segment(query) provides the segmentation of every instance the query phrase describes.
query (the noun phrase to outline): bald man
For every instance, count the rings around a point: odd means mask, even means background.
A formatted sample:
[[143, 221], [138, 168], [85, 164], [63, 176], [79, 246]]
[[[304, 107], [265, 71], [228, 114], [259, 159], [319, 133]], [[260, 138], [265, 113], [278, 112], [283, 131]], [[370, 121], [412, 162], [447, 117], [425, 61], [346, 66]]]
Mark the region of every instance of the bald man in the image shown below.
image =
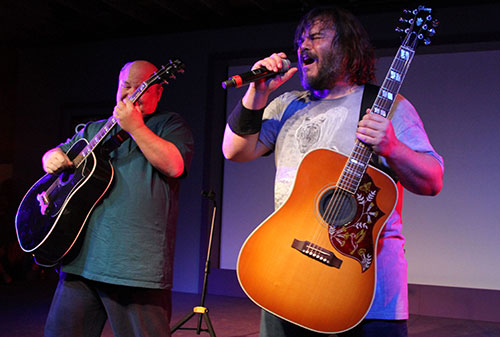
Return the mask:
[[[100, 336], [108, 318], [115, 336], [170, 336], [171, 294], [175, 228], [178, 212], [178, 196], [180, 179], [188, 170], [193, 151], [193, 137], [184, 120], [176, 113], [155, 111], [164, 90], [161, 85], [152, 85], [134, 104], [128, 99], [137, 88], [158, 69], [151, 62], [141, 60], [128, 63], [120, 70], [115, 106], [113, 114], [119, 126], [113, 129], [103, 142], [123, 129], [131, 136], [109, 154], [114, 174], [112, 184], [101, 201], [95, 207], [87, 221], [85, 234], [81, 248], [73, 260], [63, 264], [58, 284], [45, 326], [45, 336]], [[45, 153], [42, 160], [44, 170], [48, 173], [57, 174], [73, 165], [66, 153], [74, 143], [83, 138], [90, 141], [105, 124], [106, 120], [89, 123], [70, 139]]]

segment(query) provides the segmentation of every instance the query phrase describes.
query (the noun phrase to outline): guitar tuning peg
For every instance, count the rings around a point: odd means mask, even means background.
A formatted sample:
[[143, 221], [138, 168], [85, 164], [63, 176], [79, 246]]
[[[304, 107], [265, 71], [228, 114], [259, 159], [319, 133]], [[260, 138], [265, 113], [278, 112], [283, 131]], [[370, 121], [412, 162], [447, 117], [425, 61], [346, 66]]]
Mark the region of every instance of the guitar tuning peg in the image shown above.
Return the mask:
[[429, 45], [431, 43], [431, 39], [428, 37], [423, 40], [423, 41], [425, 45]]
[[429, 30], [428, 28], [428, 36], [430, 36], [430, 37], [434, 36], [436, 32], [434, 28], [430, 28]]
[[432, 26], [436, 28], [436, 27], [440, 26], [438, 25], [440, 24], [438, 19], [434, 19], [433, 21], [432, 19]]
[[396, 32], [401, 33], [405, 31], [401, 28], [399, 27], [396, 27], [395, 30]]

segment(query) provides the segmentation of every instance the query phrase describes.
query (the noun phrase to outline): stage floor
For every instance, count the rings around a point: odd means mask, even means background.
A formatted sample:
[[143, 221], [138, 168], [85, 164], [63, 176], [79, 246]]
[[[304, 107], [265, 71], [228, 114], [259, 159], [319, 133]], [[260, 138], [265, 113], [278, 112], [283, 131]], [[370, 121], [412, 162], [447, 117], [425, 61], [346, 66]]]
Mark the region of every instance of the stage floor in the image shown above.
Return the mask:
[[[10, 285], [0, 285], [0, 337], [43, 337], [43, 327], [55, 286], [55, 280], [42, 280], [17, 282]], [[211, 320], [217, 337], [258, 337], [260, 309], [249, 300], [245, 298], [211, 295], [207, 295], [205, 305], [209, 310], [209, 316]], [[500, 336], [500, 323], [411, 315], [409, 322], [409, 337], [492, 337]], [[173, 310], [172, 325], [178, 322], [200, 304], [201, 296], [196, 294], [173, 292]], [[176, 337], [197, 336], [196, 330], [178, 330], [172, 335]], [[189, 328], [196, 328], [199, 314], [197, 314], [182, 327]], [[113, 337], [112, 331], [107, 325], [102, 337]], [[201, 332], [201, 336], [209, 336], [208, 332]], [[206, 329], [206, 325], [203, 320], [201, 328]]]

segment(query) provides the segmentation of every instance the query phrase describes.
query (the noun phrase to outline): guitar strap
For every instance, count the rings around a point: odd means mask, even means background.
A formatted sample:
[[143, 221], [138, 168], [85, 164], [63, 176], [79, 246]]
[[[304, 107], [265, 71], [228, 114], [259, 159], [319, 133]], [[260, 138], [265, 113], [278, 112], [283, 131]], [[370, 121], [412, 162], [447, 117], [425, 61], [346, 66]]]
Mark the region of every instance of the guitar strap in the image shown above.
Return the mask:
[[[359, 120], [361, 120], [366, 113], [367, 109], [371, 108], [378, 94], [380, 87], [369, 83], [366, 83], [364, 88], [360, 110], [360, 115]], [[377, 154], [373, 153], [370, 162], [370, 164], [386, 173], [397, 183], [398, 179], [394, 172], [381, 164], [381, 160]]]
[[[101, 154], [106, 155], [104, 156], [109, 156], [111, 152], [115, 150], [130, 137], [129, 133], [122, 129], [116, 134], [102, 144], [101, 150]], [[145, 124], [151, 116], [152, 115], [149, 115], [143, 119]]]
[[122, 129], [116, 134], [102, 144], [101, 150], [101, 154], [106, 155], [104, 156], [109, 157], [110, 153], [119, 147], [122, 143], [126, 141], [130, 136], [126, 131]]
[[361, 120], [366, 113], [367, 109], [371, 108], [378, 94], [380, 87], [369, 83], [366, 83], [364, 88], [361, 105], [360, 111], [360, 115], [359, 119], [361, 122]]

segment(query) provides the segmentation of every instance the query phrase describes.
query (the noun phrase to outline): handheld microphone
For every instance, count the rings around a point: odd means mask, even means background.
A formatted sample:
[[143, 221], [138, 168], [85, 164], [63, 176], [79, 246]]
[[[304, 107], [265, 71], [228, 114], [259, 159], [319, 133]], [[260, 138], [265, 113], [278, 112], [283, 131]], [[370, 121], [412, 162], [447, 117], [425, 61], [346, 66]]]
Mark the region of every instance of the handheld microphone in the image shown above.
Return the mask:
[[264, 67], [257, 68], [249, 72], [243, 73], [239, 75], [235, 75], [231, 77], [227, 80], [221, 83], [224, 89], [235, 87], [237, 88], [259, 80], [275, 76], [287, 72], [290, 68], [291, 62], [287, 59], [282, 59], [282, 68], [279, 72], [275, 72], [271, 71]]

